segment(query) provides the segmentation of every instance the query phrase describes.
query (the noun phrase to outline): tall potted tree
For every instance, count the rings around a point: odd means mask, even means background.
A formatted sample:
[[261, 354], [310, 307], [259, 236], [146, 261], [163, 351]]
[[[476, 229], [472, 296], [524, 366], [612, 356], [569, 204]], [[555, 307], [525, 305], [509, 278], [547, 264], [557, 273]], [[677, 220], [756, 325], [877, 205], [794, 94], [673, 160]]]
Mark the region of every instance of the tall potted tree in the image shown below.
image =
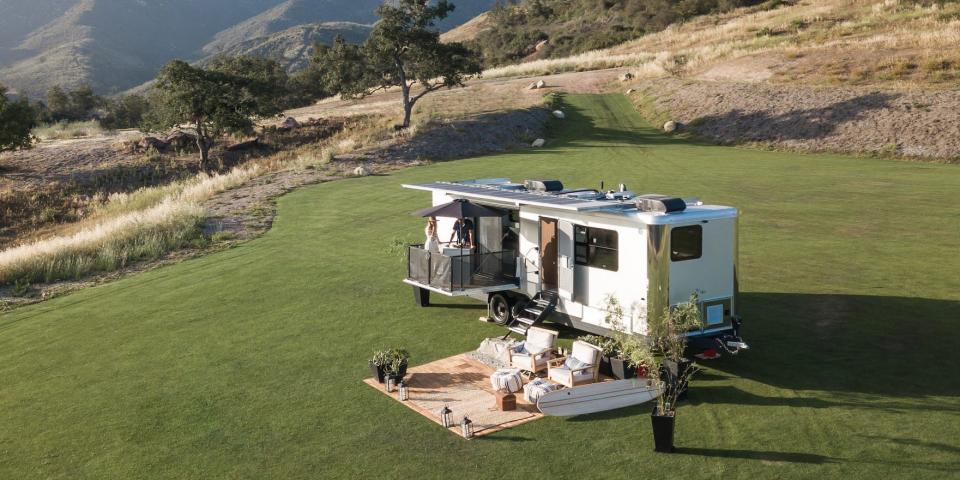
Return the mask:
[[699, 370], [697, 366], [683, 357], [687, 344], [687, 332], [702, 326], [702, 319], [699, 302], [699, 294], [694, 292], [688, 301], [673, 308], [666, 308], [664, 312], [649, 325], [648, 337], [650, 350], [648, 357], [652, 380], [662, 392], [651, 415], [655, 447], [655, 451], [668, 453], [674, 450], [673, 442], [676, 416], [677, 401], [686, 388], [690, 380]]
[[614, 335], [621, 357], [624, 361], [647, 371], [650, 381], [661, 392], [651, 415], [655, 448], [659, 452], [672, 452], [675, 424], [677, 400], [699, 368], [684, 358], [688, 331], [701, 327], [702, 321], [699, 303], [699, 294], [695, 292], [686, 303], [665, 309], [663, 313], [648, 323], [647, 335], [641, 336], [627, 332], [622, 323], [622, 309], [616, 299], [608, 299], [608, 310], [615, 333]]

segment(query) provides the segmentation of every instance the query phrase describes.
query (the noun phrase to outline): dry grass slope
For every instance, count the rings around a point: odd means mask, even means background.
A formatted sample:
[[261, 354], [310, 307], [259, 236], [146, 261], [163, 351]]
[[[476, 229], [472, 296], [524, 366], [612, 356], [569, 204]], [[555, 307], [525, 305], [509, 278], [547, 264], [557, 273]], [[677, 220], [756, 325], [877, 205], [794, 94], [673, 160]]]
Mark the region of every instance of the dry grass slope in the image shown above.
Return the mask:
[[826, 0], [801, 2], [769, 10], [745, 8], [723, 14], [705, 16], [609, 49], [594, 51], [566, 58], [537, 61], [488, 70], [484, 75], [489, 78], [494, 77], [541, 74], [629, 66], [635, 67], [638, 77], [651, 77], [669, 74], [681, 76], [702, 74], [726, 62], [759, 57], [773, 58], [775, 66], [764, 78], [784, 82], [836, 84], [884, 84], [896, 87], [940, 85], [945, 88], [957, 87], [960, 69], [960, 4], [954, 3], [924, 5], [896, 0]]

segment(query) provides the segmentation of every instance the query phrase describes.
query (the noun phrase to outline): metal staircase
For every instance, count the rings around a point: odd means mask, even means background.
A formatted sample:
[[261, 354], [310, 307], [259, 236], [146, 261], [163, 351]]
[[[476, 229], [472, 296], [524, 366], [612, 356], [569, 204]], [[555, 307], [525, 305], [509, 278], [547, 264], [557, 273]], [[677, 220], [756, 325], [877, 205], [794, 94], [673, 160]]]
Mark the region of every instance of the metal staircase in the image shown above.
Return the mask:
[[514, 312], [513, 319], [507, 327], [509, 331], [504, 337], [505, 339], [512, 332], [525, 336], [529, 328], [542, 322], [549, 314], [553, 312], [557, 304], [558, 297], [556, 292], [548, 291], [541, 291], [532, 299]]

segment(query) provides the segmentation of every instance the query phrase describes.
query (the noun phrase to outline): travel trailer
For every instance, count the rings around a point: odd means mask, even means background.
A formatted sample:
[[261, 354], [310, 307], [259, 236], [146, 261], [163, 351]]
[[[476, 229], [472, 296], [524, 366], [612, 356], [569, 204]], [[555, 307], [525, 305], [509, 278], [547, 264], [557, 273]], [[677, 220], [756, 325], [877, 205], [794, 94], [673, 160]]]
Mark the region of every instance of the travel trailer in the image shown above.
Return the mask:
[[488, 303], [488, 318], [522, 335], [531, 326], [547, 319], [595, 334], [609, 335], [615, 326], [609, 323], [609, 298], [616, 297], [623, 310], [622, 329], [645, 336], [648, 323], [670, 307], [687, 301], [693, 292], [699, 292], [704, 322], [703, 328], [689, 334], [706, 340], [721, 339], [721, 344], [740, 345], [737, 299], [738, 211], [734, 207], [704, 204], [698, 200], [629, 192], [622, 183], [616, 190], [566, 189], [558, 180], [528, 180], [516, 184], [505, 178], [402, 185], [406, 188], [431, 192], [434, 207], [459, 199], [493, 209], [500, 215], [465, 219], [437, 217], [441, 241], [456, 240], [455, 226], [470, 230], [459, 239], [428, 250], [422, 245], [408, 245], [408, 274], [404, 282], [413, 286], [416, 302], [422, 306], [429, 305], [430, 294], [473, 297]]

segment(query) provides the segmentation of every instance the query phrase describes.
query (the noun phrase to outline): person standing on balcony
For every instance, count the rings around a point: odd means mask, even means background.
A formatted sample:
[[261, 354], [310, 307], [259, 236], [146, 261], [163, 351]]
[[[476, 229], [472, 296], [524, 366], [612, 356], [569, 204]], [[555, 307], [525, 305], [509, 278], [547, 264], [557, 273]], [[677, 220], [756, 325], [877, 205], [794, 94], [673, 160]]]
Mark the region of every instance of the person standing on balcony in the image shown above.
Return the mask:
[[440, 253], [440, 243], [438, 235], [437, 222], [436, 217], [430, 217], [427, 222], [425, 229], [426, 240], [424, 245], [424, 249], [433, 253]]
[[453, 227], [453, 231], [450, 238], [450, 243], [454, 243], [454, 239], [456, 239], [456, 245], [460, 248], [464, 248], [473, 249], [473, 222], [469, 219], [457, 219]]

